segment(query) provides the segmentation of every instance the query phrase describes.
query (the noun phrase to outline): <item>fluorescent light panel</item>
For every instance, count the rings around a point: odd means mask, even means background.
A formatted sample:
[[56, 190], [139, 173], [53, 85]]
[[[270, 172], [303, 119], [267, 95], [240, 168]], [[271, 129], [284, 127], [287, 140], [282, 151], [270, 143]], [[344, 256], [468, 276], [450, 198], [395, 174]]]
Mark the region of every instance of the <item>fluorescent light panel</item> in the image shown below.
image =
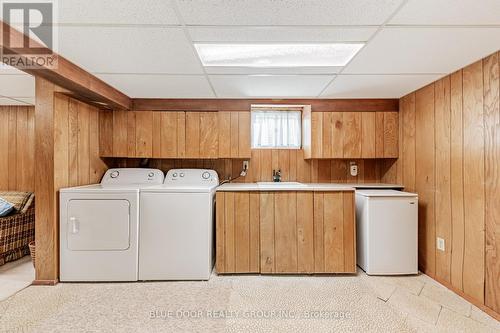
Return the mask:
[[356, 54], [361, 49], [364, 44], [360, 43], [335, 43], [305, 44], [243, 44], [211, 43], [196, 43], [195, 47], [199, 55], [204, 66], [227, 67], [314, 67], [345, 66]]

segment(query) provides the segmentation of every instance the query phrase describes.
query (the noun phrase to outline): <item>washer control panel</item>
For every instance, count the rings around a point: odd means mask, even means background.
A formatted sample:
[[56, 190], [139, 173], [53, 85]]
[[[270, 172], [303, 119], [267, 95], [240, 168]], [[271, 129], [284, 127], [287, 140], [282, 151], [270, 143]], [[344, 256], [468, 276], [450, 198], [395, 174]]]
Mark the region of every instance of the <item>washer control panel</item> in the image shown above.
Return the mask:
[[107, 170], [101, 181], [101, 185], [119, 185], [138, 184], [159, 185], [163, 183], [164, 179], [164, 175], [162, 171], [158, 169], [140, 168], [116, 168]]
[[164, 183], [167, 184], [192, 185], [201, 185], [205, 184], [210, 185], [219, 185], [219, 179], [216, 171], [208, 169], [172, 169], [167, 172]]

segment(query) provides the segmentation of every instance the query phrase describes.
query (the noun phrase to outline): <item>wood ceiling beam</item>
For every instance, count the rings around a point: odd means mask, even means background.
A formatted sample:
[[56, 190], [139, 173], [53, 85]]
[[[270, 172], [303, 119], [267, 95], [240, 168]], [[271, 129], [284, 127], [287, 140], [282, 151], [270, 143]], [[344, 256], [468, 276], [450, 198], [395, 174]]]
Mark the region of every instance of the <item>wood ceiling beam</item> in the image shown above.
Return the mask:
[[[67, 90], [73, 96], [99, 106], [117, 109], [123, 109], [127, 110], [131, 108], [132, 101], [129, 97], [113, 87], [60, 55], [54, 54], [57, 58], [57, 66], [47, 66], [43, 65], [28, 69], [21, 65], [17, 66], [12, 66], [31, 75], [45, 79]], [[6, 57], [12, 54], [24, 61], [29, 61], [29, 54], [26, 53], [20, 54], [19, 49], [13, 48], [9, 45], [23, 45], [22, 41], [28, 38], [22, 33], [0, 20], [0, 34], [5, 38], [0, 38], [0, 45], [2, 52], [2, 57], [1, 61], [8, 63]], [[30, 46], [35, 46], [50, 51], [45, 47], [30, 38]], [[10, 42], [8, 46], [4, 44], [6, 33], [10, 33]]]
[[173, 111], [250, 111], [251, 104], [282, 104], [305, 105], [311, 105], [313, 111], [319, 112], [326, 111], [336, 111], [340, 112], [359, 111], [371, 112], [378, 111], [399, 111], [399, 99], [133, 99], [132, 110]]

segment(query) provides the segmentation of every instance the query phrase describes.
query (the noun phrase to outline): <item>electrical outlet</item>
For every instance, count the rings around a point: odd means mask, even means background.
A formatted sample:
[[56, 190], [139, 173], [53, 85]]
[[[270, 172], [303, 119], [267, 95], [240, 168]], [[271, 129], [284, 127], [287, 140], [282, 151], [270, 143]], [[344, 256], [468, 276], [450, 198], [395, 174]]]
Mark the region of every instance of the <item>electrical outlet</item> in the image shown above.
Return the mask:
[[249, 166], [249, 161], [243, 161], [243, 168], [240, 174], [240, 176], [244, 177], [248, 174], [247, 173]]
[[437, 249], [444, 252], [445, 250], [445, 240], [443, 238], [437, 237]]
[[356, 177], [358, 174], [358, 167], [355, 162], [350, 162], [350, 174], [352, 177]]

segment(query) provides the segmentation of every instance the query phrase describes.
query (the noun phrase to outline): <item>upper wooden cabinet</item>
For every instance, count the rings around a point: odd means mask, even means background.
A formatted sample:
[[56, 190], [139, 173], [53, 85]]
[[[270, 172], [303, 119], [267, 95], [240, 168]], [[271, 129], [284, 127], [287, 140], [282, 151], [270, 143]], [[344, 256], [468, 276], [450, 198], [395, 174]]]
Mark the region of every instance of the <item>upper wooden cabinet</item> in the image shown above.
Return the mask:
[[250, 112], [202, 112], [162, 111], [100, 111], [100, 153], [102, 157], [157, 158], [173, 158], [206, 159], [227, 158], [250, 158]]
[[316, 158], [320, 159], [339, 158], [398, 158], [398, 112], [304, 112], [304, 155], [306, 159]]

